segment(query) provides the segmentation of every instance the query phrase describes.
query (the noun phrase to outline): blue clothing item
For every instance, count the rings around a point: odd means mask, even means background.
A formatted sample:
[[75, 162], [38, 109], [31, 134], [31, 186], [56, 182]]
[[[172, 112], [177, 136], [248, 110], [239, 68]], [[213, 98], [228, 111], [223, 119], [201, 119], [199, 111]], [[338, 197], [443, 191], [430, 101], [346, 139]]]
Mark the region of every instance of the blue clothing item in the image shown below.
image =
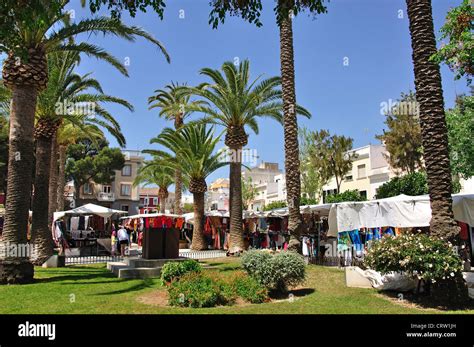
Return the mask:
[[353, 244], [356, 251], [361, 251], [362, 249], [362, 244], [359, 233], [359, 230], [352, 230], [354, 231], [349, 231], [349, 234]]
[[373, 229], [374, 231], [374, 239], [377, 240], [381, 239], [382, 237], [381, 233], [381, 229], [379, 228], [375, 228]]
[[338, 251], [342, 251], [347, 250], [350, 248], [351, 244], [351, 240], [348, 232], [339, 232], [338, 235], [338, 246], [337, 244]]
[[371, 229], [367, 229], [366, 232], [366, 237], [365, 241], [367, 242], [372, 240], [374, 237], [373, 233]]
[[395, 236], [393, 229], [390, 227], [387, 229], [386, 229], [384, 233], [387, 234], [389, 234], [391, 236]]
[[258, 223], [259, 230], [263, 231], [267, 229], [267, 225], [266, 218], [259, 218], [259, 225]]

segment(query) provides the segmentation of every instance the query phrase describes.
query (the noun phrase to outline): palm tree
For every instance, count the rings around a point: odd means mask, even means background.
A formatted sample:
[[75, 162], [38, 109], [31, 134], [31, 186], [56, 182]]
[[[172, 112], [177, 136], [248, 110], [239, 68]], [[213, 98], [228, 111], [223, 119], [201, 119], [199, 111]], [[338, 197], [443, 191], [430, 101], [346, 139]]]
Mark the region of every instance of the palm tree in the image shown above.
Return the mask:
[[173, 154], [160, 150], [149, 150], [144, 152], [149, 153], [160, 159], [162, 164], [175, 170], [180, 168], [186, 181], [190, 181], [188, 190], [193, 194], [194, 224], [192, 244], [190, 249], [197, 250], [203, 250], [207, 248], [203, 234], [204, 220], [204, 196], [207, 189], [206, 178], [214, 171], [228, 164], [222, 160], [221, 153], [214, 153], [221, 136], [215, 137], [213, 128], [207, 129], [205, 124], [199, 124], [193, 123], [176, 130], [169, 128], [165, 128], [161, 134], [151, 140], [150, 142], [160, 144]]
[[[225, 144], [229, 149], [230, 159], [230, 253], [237, 253], [243, 251], [244, 247], [242, 219], [242, 209], [243, 211], [241, 174], [242, 158], [242, 149], [247, 145], [248, 137], [245, 128], [249, 128], [258, 135], [259, 129], [257, 119], [263, 117], [270, 117], [282, 123], [282, 92], [278, 88], [281, 82], [280, 78], [276, 77], [260, 80], [260, 77], [250, 82], [249, 60], [245, 60], [240, 63], [238, 69], [233, 62], [225, 62], [221, 69], [223, 74], [218, 70], [207, 68], [202, 69], [200, 73], [210, 78], [213, 83], [206, 83], [197, 88], [189, 88], [192, 92], [210, 102], [213, 107], [204, 105], [193, 109], [207, 115], [200, 121], [220, 125], [226, 128]], [[310, 117], [310, 113], [298, 105], [295, 112]]]
[[[186, 93], [185, 84], [181, 85], [177, 83], [176, 84], [172, 82], [163, 89], [154, 90], [155, 95], [149, 97], [148, 102], [150, 105], [149, 109], [158, 108], [160, 109], [159, 116], [169, 120], [174, 121], [174, 126], [176, 130], [183, 126], [184, 120], [190, 116], [192, 112], [192, 108], [204, 104], [204, 101], [195, 100], [191, 101], [190, 95]], [[182, 199], [182, 175], [181, 170], [177, 169], [174, 176], [175, 188], [175, 203], [174, 210], [176, 214], [183, 214], [181, 201]]]
[[[289, 245], [289, 249], [301, 252], [301, 245], [300, 240], [303, 223], [299, 208], [301, 189], [299, 156], [298, 129], [296, 114], [296, 101], [294, 75], [294, 59], [292, 17], [305, 10], [319, 14], [327, 11], [323, 0], [277, 0], [274, 9], [276, 16], [276, 20], [280, 33], [280, 57], [283, 97], [284, 134], [285, 150], [285, 161], [287, 200], [289, 208], [289, 221], [288, 228], [291, 236]], [[227, 13], [240, 16], [248, 22], [261, 26], [260, 17], [262, 10], [262, 0], [231, 0], [227, 1], [211, 0], [212, 9], [209, 22], [216, 28], [219, 22], [223, 23]]]
[[169, 167], [163, 164], [158, 160], [146, 161], [143, 166], [139, 170], [137, 176], [134, 181], [134, 185], [136, 186], [145, 182], [145, 186], [150, 184], [157, 185], [159, 189], [158, 193], [159, 199], [160, 209], [160, 213], [165, 213], [166, 204], [166, 200], [169, 196], [168, 187], [174, 183], [174, 179], [175, 171]]
[[[120, 20], [101, 17], [82, 20], [68, 25], [69, 15], [64, 8], [68, 2], [67, 0], [51, 2], [40, 0], [28, 9], [29, 19], [25, 20], [24, 12], [20, 9], [26, 5], [19, 1], [16, 8], [11, 9], [9, 20], [14, 22], [5, 42], [0, 42], [0, 50], [9, 54], [3, 65], [3, 79], [5, 84], [12, 92], [12, 100], [10, 116], [11, 135], [9, 139], [9, 149], [7, 195], [3, 241], [18, 245], [27, 243], [27, 226], [31, 192], [34, 139], [34, 122], [38, 93], [46, 88], [48, 77], [47, 54], [62, 51], [78, 51], [90, 56], [109, 62], [121, 72], [127, 74], [125, 67], [115, 58], [100, 48], [87, 42], [76, 42], [69, 40], [82, 33], [96, 33], [111, 34], [132, 42], [137, 36], [143, 37], [157, 45], [169, 60], [168, 56], [162, 44], [140, 28], [125, 25]], [[33, 280], [33, 267], [27, 257], [7, 257], [1, 261], [0, 274], [0, 283], [27, 283]]]
[[421, 128], [424, 159], [427, 175], [432, 213], [430, 228], [433, 234], [446, 237], [452, 241], [456, 241], [459, 235], [457, 225], [454, 219], [452, 208], [452, 180], [448, 147], [447, 127], [445, 118], [443, 92], [439, 65], [429, 58], [437, 52], [432, 14], [431, 0], [406, 0], [409, 20], [409, 27], [412, 45], [416, 93], [416, 99], [419, 104], [419, 115]]
[[99, 127], [97, 124], [93, 123], [94, 119], [88, 118], [82, 115], [77, 115], [75, 120], [71, 117], [66, 118], [58, 130], [57, 138], [58, 150], [59, 153], [58, 158], [58, 177], [56, 191], [57, 189], [57, 210], [61, 211], [65, 209], [64, 202], [64, 190], [66, 182], [65, 178], [66, 178], [65, 170], [67, 157], [67, 149], [70, 145], [75, 144], [82, 140], [89, 140], [95, 143], [105, 139], [105, 134]]
[[[58, 158], [56, 133], [64, 119], [70, 118], [74, 121], [78, 118], [71, 115], [80, 112], [86, 117], [91, 117], [94, 123], [104, 124], [119, 133], [118, 139], [119, 145], [125, 145], [125, 140], [120, 132], [120, 126], [110, 114], [102, 108], [99, 102], [111, 102], [119, 104], [133, 112], [133, 107], [125, 100], [104, 94], [100, 83], [88, 74], [81, 76], [73, 72], [79, 61], [79, 52], [58, 52], [48, 55], [49, 81], [46, 89], [38, 96], [35, 131], [36, 145], [36, 165], [34, 185], [35, 191], [33, 198], [33, 214], [31, 240], [35, 247], [35, 253], [32, 259], [34, 264], [40, 265], [52, 255], [53, 249], [53, 242], [49, 225], [57, 205], [57, 188]], [[83, 105], [83, 110], [78, 109], [74, 110], [68, 109], [71, 105]], [[90, 89], [95, 90], [97, 94], [87, 93]]]

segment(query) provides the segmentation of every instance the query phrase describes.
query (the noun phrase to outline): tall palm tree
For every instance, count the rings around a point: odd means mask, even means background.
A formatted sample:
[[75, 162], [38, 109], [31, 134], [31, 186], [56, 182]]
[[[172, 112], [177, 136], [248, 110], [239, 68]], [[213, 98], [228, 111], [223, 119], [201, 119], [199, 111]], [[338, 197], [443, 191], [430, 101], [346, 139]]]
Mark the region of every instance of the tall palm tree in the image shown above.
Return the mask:
[[166, 205], [166, 200], [169, 195], [168, 188], [174, 183], [174, 179], [175, 171], [166, 165], [162, 165], [159, 160], [146, 161], [143, 166], [138, 170], [138, 174], [134, 181], [134, 185], [136, 186], [143, 183], [146, 185], [157, 185], [159, 190], [158, 192], [159, 200], [159, 207], [160, 213], [165, 213]]
[[433, 234], [446, 237], [452, 241], [456, 241], [459, 233], [452, 211], [452, 180], [448, 147], [447, 127], [445, 118], [443, 92], [439, 65], [429, 58], [437, 52], [432, 14], [431, 0], [406, 0], [409, 20], [409, 27], [413, 52], [412, 55], [414, 67], [416, 94], [416, 99], [419, 104], [419, 114], [421, 129], [424, 158], [426, 169], [432, 213], [430, 228]]
[[[69, 15], [65, 8], [68, 0], [54, 2], [42, 0], [34, 2], [28, 12], [30, 18], [26, 21], [22, 9], [12, 9], [10, 18], [14, 23], [9, 33], [7, 42], [0, 42], [0, 50], [9, 54], [3, 65], [3, 79], [5, 84], [12, 92], [12, 100], [10, 116], [10, 126], [7, 195], [3, 241], [18, 245], [27, 243], [27, 226], [31, 192], [34, 140], [34, 122], [38, 93], [46, 88], [48, 79], [47, 54], [59, 51], [77, 51], [107, 61], [125, 75], [127, 70], [118, 60], [99, 47], [87, 42], [76, 42], [69, 40], [82, 33], [96, 33], [111, 34], [132, 42], [137, 36], [143, 37], [157, 45], [169, 60], [169, 58], [162, 44], [140, 28], [125, 25], [120, 20], [100, 17], [82, 20], [68, 25]], [[0, 283], [27, 283], [33, 280], [33, 266], [26, 257], [11, 256], [1, 260], [0, 273]], [[25, 7], [24, 2], [18, 2], [17, 7]], [[19, 51], [22, 55], [18, 56]]]
[[[276, 16], [276, 22], [279, 27], [280, 39], [280, 57], [283, 97], [284, 134], [285, 150], [285, 163], [287, 200], [289, 208], [289, 223], [288, 228], [291, 236], [289, 245], [289, 249], [301, 252], [301, 245], [300, 240], [303, 223], [299, 208], [301, 189], [299, 156], [298, 129], [296, 114], [296, 103], [294, 74], [294, 59], [292, 17], [305, 10], [318, 14], [325, 13], [327, 9], [324, 4], [325, 0], [277, 0], [274, 9]], [[227, 14], [240, 16], [248, 22], [261, 26], [260, 17], [262, 10], [262, 0], [231, 0], [227, 1], [211, 0], [212, 9], [209, 22], [216, 28], [219, 22], [223, 23]]]
[[[238, 69], [233, 62], [225, 62], [222, 66], [221, 71], [208, 68], [201, 69], [200, 73], [210, 78], [212, 83], [204, 83], [198, 88], [190, 88], [192, 92], [208, 101], [212, 106], [202, 105], [194, 109], [207, 115], [200, 121], [220, 125], [226, 128], [225, 144], [229, 148], [230, 166], [230, 253], [236, 253], [243, 251], [244, 247], [242, 219], [242, 209], [243, 211], [241, 174], [242, 158], [242, 151], [248, 142], [248, 135], [245, 130], [246, 126], [258, 135], [259, 129], [257, 119], [263, 117], [270, 117], [282, 123], [282, 92], [279, 88], [281, 81], [279, 77], [273, 77], [261, 80], [260, 77], [250, 82], [250, 64], [247, 59], [240, 63]], [[295, 112], [310, 117], [310, 113], [298, 105]]]
[[[31, 241], [35, 246], [35, 253], [31, 259], [34, 264], [40, 265], [52, 255], [53, 249], [53, 242], [49, 225], [52, 219], [52, 215], [57, 206], [57, 181], [58, 159], [56, 146], [52, 145], [57, 143], [56, 137], [57, 131], [63, 120], [69, 118], [73, 121], [78, 119], [72, 114], [80, 112], [86, 117], [91, 117], [93, 122], [106, 125], [120, 134], [117, 138], [120, 145], [125, 145], [125, 140], [120, 132], [120, 126], [110, 114], [102, 108], [99, 102], [111, 102], [122, 105], [133, 112], [133, 106], [125, 100], [104, 94], [100, 83], [88, 74], [82, 76], [75, 73], [75, 69], [79, 61], [79, 52], [56, 52], [48, 55], [49, 82], [46, 89], [38, 96], [35, 131], [36, 145], [36, 165], [34, 185], [35, 191], [33, 198], [33, 213]], [[70, 105], [83, 106], [83, 110], [77, 109], [69, 109]], [[88, 90], [93, 90], [98, 93], [91, 94]]]
[[[186, 94], [185, 84], [181, 85], [173, 82], [162, 89], [155, 90], [155, 95], [149, 97], [148, 102], [150, 105], [149, 109], [160, 108], [159, 116], [165, 118], [163, 119], [174, 121], [174, 126], [176, 130], [183, 126], [185, 119], [189, 117], [192, 112], [192, 108], [204, 104], [204, 102], [199, 100], [191, 100], [191, 96], [187, 93]], [[175, 203], [174, 210], [178, 215], [183, 213], [182, 206], [182, 175], [181, 170], [177, 169], [174, 176], [175, 188]]]
[[188, 190], [193, 194], [194, 222], [193, 236], [191, 248], [194, 250], [202, 250], [206, 249], [206, 243], [203, 235], [204, 219], [204, 196], [207, 189], [206, 178], [214, 171], [228, 164], [228, 163], [222, 160], [221, 153], [214, 152], [221, 136], [214, 137], [214, 132], [213, 128], [207, 129], [205, 124], [199, 124], [193, 123], [176, 130], [169, 128], [163, 129], [162, 133], [149, 142], [161, 145], [169, 151], [157, 150], [149, 150], [144, 152], [152, 154], [160, 159], [162, 164], [173, 169], [181, 169], [183, 175], [189, 182], [189, 186]]

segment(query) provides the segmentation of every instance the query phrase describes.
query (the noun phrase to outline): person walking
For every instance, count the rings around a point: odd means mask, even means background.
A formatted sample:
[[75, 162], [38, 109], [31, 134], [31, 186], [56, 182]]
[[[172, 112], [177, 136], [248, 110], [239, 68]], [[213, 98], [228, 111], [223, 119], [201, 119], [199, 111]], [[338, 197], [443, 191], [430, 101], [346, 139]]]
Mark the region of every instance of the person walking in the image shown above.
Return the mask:
[[119, 242], [120, 248], [121, 256], [124, 256], [126, 247], [129, 243], [129, 236], [126, 229], [122, 226], [124, 225], [119, 225], [119, 229], [117, 232], [117, 237]]

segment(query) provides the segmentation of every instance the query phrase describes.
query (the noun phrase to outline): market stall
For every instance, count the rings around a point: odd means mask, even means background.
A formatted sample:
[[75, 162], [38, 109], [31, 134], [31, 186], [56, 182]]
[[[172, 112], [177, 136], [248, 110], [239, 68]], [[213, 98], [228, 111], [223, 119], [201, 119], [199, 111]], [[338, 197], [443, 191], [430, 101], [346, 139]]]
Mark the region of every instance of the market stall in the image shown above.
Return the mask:
[[[329, 215], [329, 236], [337, 237], [337, 251], [343, 254], [344, 264], [349, 265], [354, 257], [362, 259], [366, 248], [370, 247], [370, 243], [386, 234], [394, 236], [413, 229], [428, 229], [431, 221], [431, 209], [429, 195], [417, 196], [400, 195], [390, 198], [360, 202], [348, 202], [335, 204], [331, 207]], [[474, 194], [456, 194], [452, 195], [454, 218], [460, 226], [460, 239], [462, 244], [467, 251], [465, 259], [474, 258], [474, 251], [472, 246], [474, 218]]]
[[58, 244], [61, 237], [65, 237], [65, 239], [70, 246], [77, 249], [78, 256], [85, 252], [80, 250], [86, 250], [90, 254], [97, 250], [97, 240], [108, 236], [111, 231], [111, 220], [112, 216], [126, 214], [129, 212], [111, 209], [106, 207], [93, 204], [87, 204], [70, 210], [57, 212], [53, 213], [53, 223], [52, 227], [53, 237]]
[[126, 228], [138, 231], [139, 235], [139, 243], [142, 247], [142, 258], [147, 259], [174, 259], [179, 258], [179, 253], [180, 231], [184, 228], [185, 218], [181, 215], [157, 213], [151, 213], [149, 214], [142, 214], [129, 216], [121, 218]]

